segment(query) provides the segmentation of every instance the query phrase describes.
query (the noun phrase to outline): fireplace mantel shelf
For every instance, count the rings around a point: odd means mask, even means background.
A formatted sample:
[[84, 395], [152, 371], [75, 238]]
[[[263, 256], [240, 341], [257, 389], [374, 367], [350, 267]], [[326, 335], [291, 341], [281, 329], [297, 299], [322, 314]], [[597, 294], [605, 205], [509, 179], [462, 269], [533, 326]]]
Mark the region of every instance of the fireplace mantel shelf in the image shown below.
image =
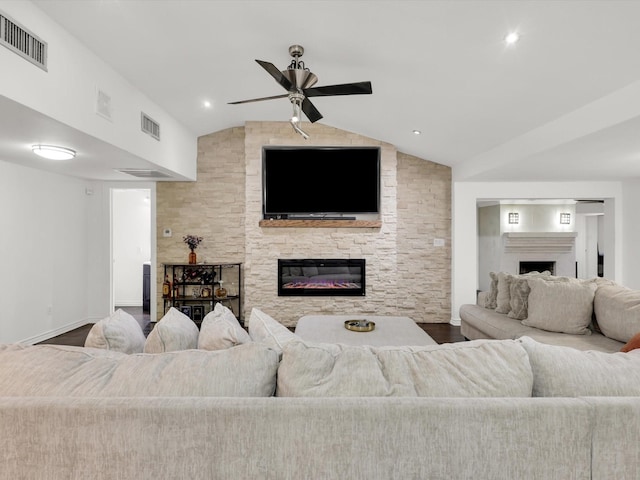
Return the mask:
[[539, 253], [556, 254], [569, 253], [573, 252], [577, 232], [507, 232], [503, 234], [504, 236], [504, 253]]
[[287, 220], [280, 220], [274, 219], [272, 220], [260, 220], [259, 225], [261, 227], [273, 227], [277, 228], [290, 227], [315, 228], [380, 228], [383, 223], [379, 220], [369, 221], [371, 220]]

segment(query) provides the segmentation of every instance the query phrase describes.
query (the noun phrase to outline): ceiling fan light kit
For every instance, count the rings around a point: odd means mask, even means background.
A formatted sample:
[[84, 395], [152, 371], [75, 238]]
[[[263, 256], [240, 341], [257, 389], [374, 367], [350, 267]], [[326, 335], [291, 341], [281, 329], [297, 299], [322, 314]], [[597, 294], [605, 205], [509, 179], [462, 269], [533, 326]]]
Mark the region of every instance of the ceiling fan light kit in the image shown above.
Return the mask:
[[238, 104], [282, 98], [288, 98], [293, 108], [293, 113], [290, 122], [295, 132], [308, 139], [309, 135], [300, 128], [301, 110], [312, 124], [323, 117], [308, 97], [367, 94], [372, 94], [371, 81], [311, 88], [318, 82], [318, 77], [309, 70], [300, 59], [304, 52], [304, 48], [299, 45], [291, 45], [288, 50], [293, 59], [287, 69], [281, 71], [270, 62], [255, 60], [289, 93], [280, 95], [265, 97], [233, 102], [228, 104]]

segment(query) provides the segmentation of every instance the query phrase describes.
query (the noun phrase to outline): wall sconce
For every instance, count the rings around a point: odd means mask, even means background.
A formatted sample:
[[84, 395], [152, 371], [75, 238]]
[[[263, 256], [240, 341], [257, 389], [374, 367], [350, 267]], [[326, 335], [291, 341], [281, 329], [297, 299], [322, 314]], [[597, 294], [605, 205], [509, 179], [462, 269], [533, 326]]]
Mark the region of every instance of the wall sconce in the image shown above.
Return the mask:
[[560, 224], [567, 224], [567, 225], [571, 223], [571, 217], [570, 213], [560, 213]]
[[518, 224], [519, 222], [519, 214], [517, 213], [509, 213], [508, 216], [508, 223], [511, 224]]

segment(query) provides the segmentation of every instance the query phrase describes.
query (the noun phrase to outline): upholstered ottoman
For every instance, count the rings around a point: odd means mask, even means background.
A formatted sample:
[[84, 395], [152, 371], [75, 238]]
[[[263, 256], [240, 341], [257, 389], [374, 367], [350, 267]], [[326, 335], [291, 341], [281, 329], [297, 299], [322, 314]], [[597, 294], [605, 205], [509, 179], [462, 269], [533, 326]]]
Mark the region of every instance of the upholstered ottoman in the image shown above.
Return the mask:
[[[438, 344], [432, 338], [409, 317], [378, 316], [360, 315], [308, 315], [300, 318], [295, 329], [295, 333], [304, 340], [309, 341], [327, 343], [339, 343], [353, 345], [388, 346], [421, 346]], [[345, 328], [344, 322], [348, 320], [361, 320], [361, 318], [375, 323], [374, 331], [362, 332], [351, 331]]]

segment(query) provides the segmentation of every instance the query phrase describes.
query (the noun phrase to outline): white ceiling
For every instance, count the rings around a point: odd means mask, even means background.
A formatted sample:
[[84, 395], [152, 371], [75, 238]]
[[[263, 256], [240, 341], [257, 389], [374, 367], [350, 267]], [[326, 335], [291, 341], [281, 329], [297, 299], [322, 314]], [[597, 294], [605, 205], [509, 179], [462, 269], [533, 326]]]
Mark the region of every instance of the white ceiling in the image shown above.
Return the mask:
[[[314, 98], [313, 102], [324, 116], [321, 123], [388, 142], [403, 152], [453, 167], [457, 178], [484, 180], [617, 180], [640, 176], [640, 64], [637, 60], [640, 43], [640, 1], [259, 1], [37, 0], [33, 2], [144, 93], [199, 136], [252, 121], [274, 120], [285, 121], [292, 115], [287, 98], [232, 106], [226, 102], [286, 93], [253, 59], [267, 60], [283, 70], [289, 63], [288, 46], [299, 43], [306, 49], [302, 61], [319, 77], [318, 86], [371, 80], [373, 95]], [[502, 40], [512, 29], [521, 33], [521, 40], [510, 48]], [[208, 99], [214, 107], [206, 109], [201, 104]]]

